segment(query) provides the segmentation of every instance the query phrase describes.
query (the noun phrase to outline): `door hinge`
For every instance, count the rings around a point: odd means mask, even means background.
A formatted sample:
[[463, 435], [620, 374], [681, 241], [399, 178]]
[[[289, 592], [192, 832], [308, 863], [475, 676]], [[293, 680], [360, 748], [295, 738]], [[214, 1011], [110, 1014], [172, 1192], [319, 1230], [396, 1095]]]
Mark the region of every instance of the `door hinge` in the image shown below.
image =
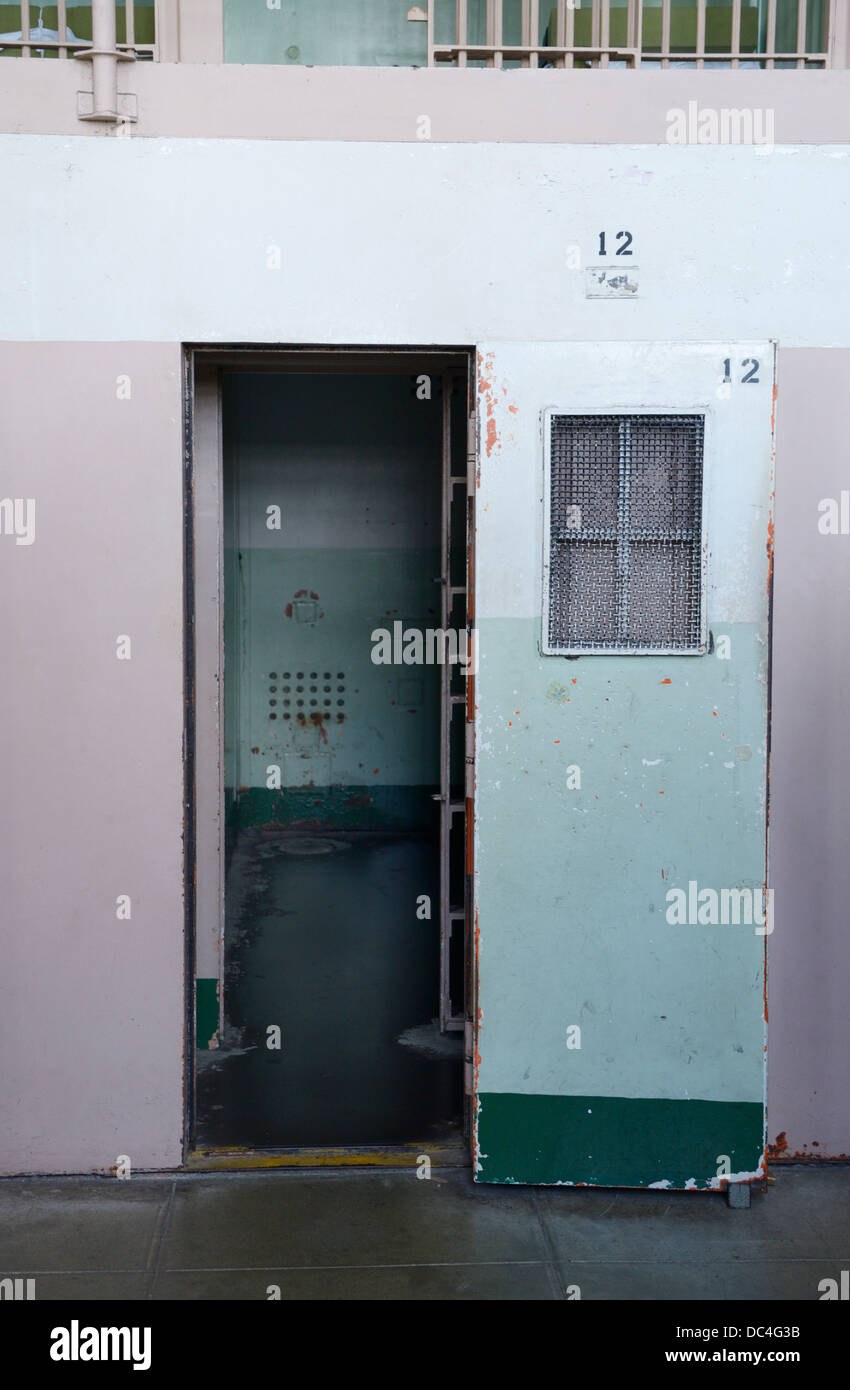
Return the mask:
[[468, 418], [467, 467], [467, 496], [474, 496], [476, 487], [478, 448], [478, 426], [477, 413], [473, 412]]

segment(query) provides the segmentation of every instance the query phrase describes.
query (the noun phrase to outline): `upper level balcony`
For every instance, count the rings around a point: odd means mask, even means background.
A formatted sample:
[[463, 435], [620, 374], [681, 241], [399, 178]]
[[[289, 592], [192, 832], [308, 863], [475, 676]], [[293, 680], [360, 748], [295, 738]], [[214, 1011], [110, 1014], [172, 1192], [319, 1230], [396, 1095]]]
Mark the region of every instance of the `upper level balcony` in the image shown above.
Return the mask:
[[707, 0], [529, 0], [453, 0], [443, 6], [432, 0], [428, 20], [428, 61], [467, 65], [575, 68], [655, 66], [777, 68], [827, 67], [836, 64], [837, 46], [844, 40], [838, 20], [842, 0]]
[[669, 116], [702, 102], [720, 110], [771, 108], [781, 143], [817, 142], [850, 143], [850, 106], [846, 85], [850, 61], [850, 0], [426, 0], [168, 0], [59, 0], [52, 4], [0, 3], [0, 61], [0, 114], [0, 128], [16, 133], [360, 140], [643, 142], [668, 139]]
[[643, 68], [818, 69], [848, 66], [850, 0], [427, 0], [419, 6], [404, 0], [168, 0], [66, 0], [45, 4], [0, 3], [0, 56], [29, 58], [112, 57], [117, 60], [192, 61], [196, 51], [223, 63], [299, 66], [546, 68]]

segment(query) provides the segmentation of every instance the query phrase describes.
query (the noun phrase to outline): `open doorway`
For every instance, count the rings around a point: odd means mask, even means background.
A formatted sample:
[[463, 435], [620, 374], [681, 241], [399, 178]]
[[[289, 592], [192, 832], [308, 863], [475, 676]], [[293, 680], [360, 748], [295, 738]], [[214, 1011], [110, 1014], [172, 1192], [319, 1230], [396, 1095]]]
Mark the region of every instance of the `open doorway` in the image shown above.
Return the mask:
[[192, 567], [195, 611], [193, 776], [197, 878], [195, 910], [196, 1060], [193, 1130], [195, 1150], [283, 1150], [444, 1145], [462, 1140], [464, 1129], [464, 1023], [470, 1012], [465, 718], [474, 672], [468, 566], [472, 498], [467, 483], [469, 375], [467, 354], [404, 353], [206, 354], [195, 353]]

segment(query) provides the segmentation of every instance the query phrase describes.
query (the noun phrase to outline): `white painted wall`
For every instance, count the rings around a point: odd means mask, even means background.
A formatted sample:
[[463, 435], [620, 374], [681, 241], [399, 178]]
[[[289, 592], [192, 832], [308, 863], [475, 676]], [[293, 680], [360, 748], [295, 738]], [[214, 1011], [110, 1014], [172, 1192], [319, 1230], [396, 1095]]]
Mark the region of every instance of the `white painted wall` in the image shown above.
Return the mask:
[[[397, 145], [0, 136], [5, 207], [4, 264], [14, 271], [0, 282], [0, 323], [6, 339], [394, 343], [470, 343], [481, 340], [635, 339], [709, 341], [772, 337], [787, 345], [847, 346], [848, 342], [846, 218], [850, 193], [850, 147], [640, 147]], [[640, 292], [632, 302], [586, 300], [583, 271], [568, 269], [568, 247], [578, 246], [583, 264], [598, 262], [598, 233], [633, 233], [633, 257], [618, 263], [640, 268]], [[280, 270], [267, 269], [268, 247], [280, 247]]]

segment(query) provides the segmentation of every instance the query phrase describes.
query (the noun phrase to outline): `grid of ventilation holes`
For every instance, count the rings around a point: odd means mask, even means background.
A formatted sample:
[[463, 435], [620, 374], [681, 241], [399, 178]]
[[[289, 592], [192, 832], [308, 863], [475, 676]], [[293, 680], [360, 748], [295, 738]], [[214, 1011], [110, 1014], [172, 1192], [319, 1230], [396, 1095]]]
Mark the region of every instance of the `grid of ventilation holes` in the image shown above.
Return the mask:
[[330, 719], [335, 712], [338, 723], [344, 721], [345, 691], [345, 676], [343, 672], [287, 671], [280, 672], [272, 671], [268, 673], [269, 685], [269, 720], [274, 721], [280, 718], [284, 721], [306, 722], [320, 714], [326, 719]]
[[702, 415], [555, 415], [551, 416], [548, 628], [547, 651], [601, 651], [702, 650], [702, 583], [701, 544], [704, 419]]

